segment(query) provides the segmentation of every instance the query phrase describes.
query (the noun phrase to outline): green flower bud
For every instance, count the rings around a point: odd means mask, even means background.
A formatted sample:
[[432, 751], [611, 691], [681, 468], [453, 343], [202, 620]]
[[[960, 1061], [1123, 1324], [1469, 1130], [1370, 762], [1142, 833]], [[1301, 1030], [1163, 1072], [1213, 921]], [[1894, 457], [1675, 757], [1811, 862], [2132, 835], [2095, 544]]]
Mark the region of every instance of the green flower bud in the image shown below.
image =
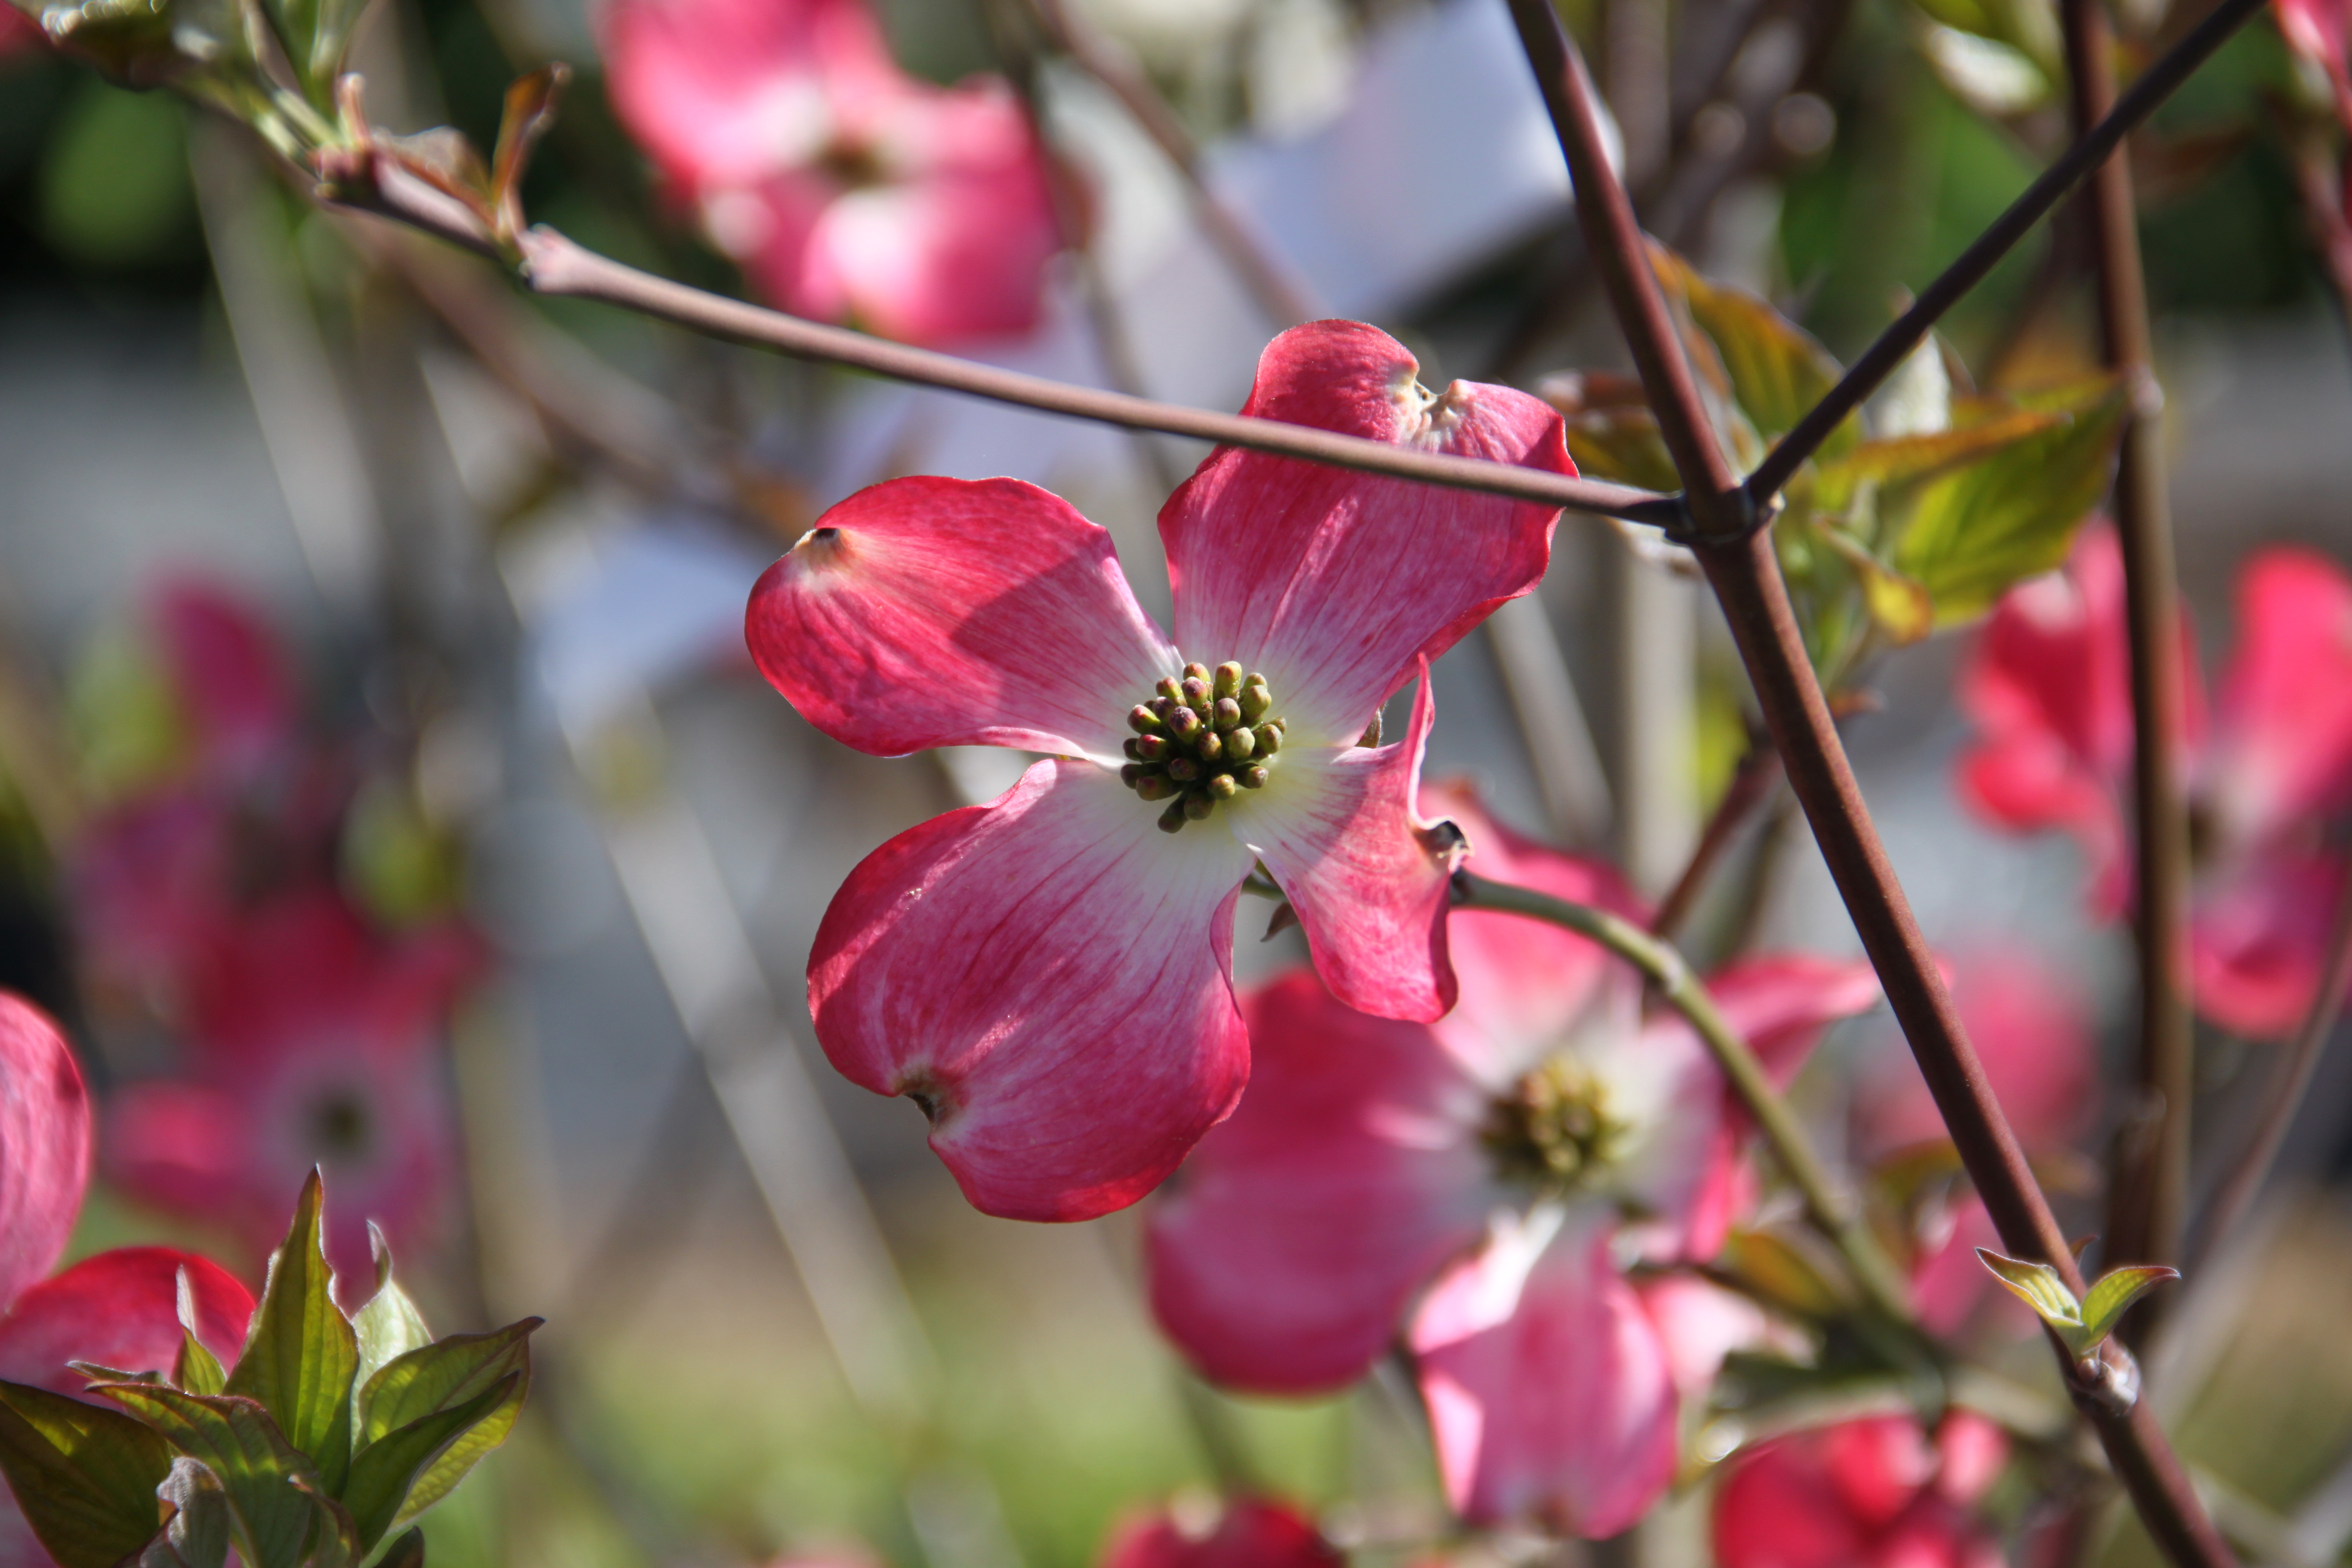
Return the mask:
[[1131, 789], [1136, 788], [1146, 775], [1146, 769], [1139, 763], [1130, 762], [1120, 768], [1119, 776], [1123, 784]]
[[1200, 779], [1203, 771], [1199, 763], [1189, 756], [1178, 756], [1167, 763], [1167, 773], [1170, 778], [1181, 784], [1189, 784]]
[[1220, 774], [1209, 780], [1204, 787], [1213, 798], [1219, 801], [1231, 800], [1238, 792], [1240, 787], [1232, 774]]
[[1196, 790], [1186, 794], [1181, 802], [1182, 812], [1186, 819], [1195, 821], [1204, 820], [1211, 816], [1214, 808], [1214, 801], [1208, 794]]
[[1129, 743], [1138, 760], [1147, 763], [1163, 763], [1172, 752], [1172, 745], [1169, 739], [1160, 735], [1145, 736]]
[[1271, 756], [1279, 752], [1283, 739], [1283, 731], [1278, 724], [1266, 723], [1256, 726], [1255, 732], [1256, 755]]
[[1196, 679], [1207, 684], [1212, 679], [1210, 668], [1203, 664], [1194, 662], [1186, 664], [1181, 674], [1185, 679]]
[[1231, 696], [1223, 696], [1216, 700], [1211, 717], [1212, 728], [1223, 731], [1235, 730], [1242, 722], [1242, 714], [1238, 701]]
[[1181, 799], [1171, 804], [1158, 819], [1158, 826], [1161, 831], [1171, 834], [1181, 830], [1187, 819], [1186, 802]]
[[1156, 801], [1168, 798], [1178, 792], [1178, 786], [1162, 773], [1153, 773], [1142, 777], [1135, 788], [1139, 796], [1147, 801]]
[[1188, 707], [1178, 707], [1171, 710], [1167, 720], [1168, 728], [1177, 741], [1188, 743], [1205, 728], [1198, 712]]
[[1138, 741], [1131, 738], [1123, 742], [1122, 749], [1123, 753], [1130, 762], [1140, 762], [1142, 758]]
[[1238, 761], [1249, 759], [1256, 751], [1255, 732], [1245, 728], [1235, 728], [1223, 736], [1223, 753], [1230, 759]]
[[1184, 702], [1197, 710], [1206, 711], [1213, 701], [1210, 683], [1204, 679], [1188, 676], [1181, 685]]
[[1195, 752], [1203, 763], [1213, 763], [1218, 762], [1223, 754], [1223, 738], [1213, 731], [1202, 735], [1195, 746]]
[[1220, 699], [1237, 697], [1244, 678], [1244, 667], [1236, 661], [1227, 661], [1216, 667], [1213, 677], [1214, 693]]
[[1263, 765], [1252, 765], [1239, 771], [1236, 776], [1241, 787], [1254, 790], [1263, 788], [1270, 778], [1270, 771]]
[[1271, 710], [1273, 700], [1268, 687], [1260, 677], [1244, 685], [1238, 695], [1238, 706], [1244, 722], [1255, 725]]
[[1157, 682], [1155, 689], [1159, 695], [1172, 706], [1182, 701], [1180, 679], [1176, 677], [1163, 677]]
[[1139, 704], [1131, 710], [1128, 717], [1128, 722], [1130, 728], [1139, 734], [1154, 733], [1163, 728], [1161, 718], [1150, 706]]

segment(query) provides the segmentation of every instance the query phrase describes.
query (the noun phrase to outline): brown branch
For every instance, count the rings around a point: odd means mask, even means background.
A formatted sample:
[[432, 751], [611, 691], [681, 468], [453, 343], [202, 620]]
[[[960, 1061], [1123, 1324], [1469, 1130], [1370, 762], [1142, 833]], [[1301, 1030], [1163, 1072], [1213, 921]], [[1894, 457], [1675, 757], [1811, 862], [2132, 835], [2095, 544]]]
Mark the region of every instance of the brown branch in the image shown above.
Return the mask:
[[[1508, 0], [1570, 166], [1588, 245], [1607, 283], [1665, 441], [1685, 482], [1702, 565], [1716, 591], [1800, 803], [1969, 1173], [2010, 1251], [2049, 1263], [2079, 1296], [2084, 1284], [2068, 1247], [1967, 1037], [1864, 801], [1809, 661], [1769, 536], [1746, 529], [1754, 502], [1734, 478], [1707, 422], [1623, 190], [1610, 168], [1591, 79], [1549, 0]], [[2095, 1363], [2086, 1373], [2053, 1338], [2066, 1377], [2150, 1533], [2175, 1563], [2206, 1568], [2234, 1563], [2151, 1415], [2117, 1386], [2129, 1379], [2127, 1365]]]
[[1770, 451], [1748, 482], [1748, 494], [1759, 504], [1778, 492], [1839, 426], [1895, 370], [1942, 316], [1991, 270], [2026, 234], [2097, 166], [2240, 26], [2263, 9], [2264, 0], [2224, 0], [2179, 42], [2151, 66], [2095, 126], [2074, 142], [1873, 342], [1832, 391]]
[[[1622, 485], [1562, 476], [1506, 463], [1443, 455], [1274, 420], [1212, 412], [1028, 375], [804, 320], [660, 279], [593, 252], [541, 225], [516, 237], [521, 255], [520, 281], [539, 295], [598, 300], [722, 339], [1072, 418], [1186, 437], [1360, 471], [1655, 524], [1672, 524], [1682, 515], [1679, 500]], [[405, 224], [494, 259], [500, 258], [494, 238], [460, 202], [409, 175], [381, 149], [367, 153], [364, 172], [348, 171], [325, 199]]]
[[1719, 860], [1756, 812], [1770, 796], [1782, 776], [1779, 753], [1768, 739], [1754, 739], [1738, 764], [1681, 875], [1651, 918], [1650, 930], [1662, 938], [1672, 940], [1692, 911]]
[[[2161, 395], [2153, 377], [2150, 333], [2127, 150], [2120, 145], [2092, 175], [2083, 198], [2095, 279], [2104, 362], [2125, 378], [2130, 402], [2112, 502], [2124, 557], [2136, 735], [2133, 787], [2137, 835], [2137, 930], [2141, 1011], [2137, 1102], [2116, 1138], [2103, 1265], [2176, 1263], [2187, 1204], [2193, 1047], [2183, 967], [2189, 879], [2188, 822], [2179, 766], [2183, 685], [2171, 523], [2161, 447]], [[2078, 137], [2107, 116], [2113, 107], [2112, 37], [2100, 0], [2062, 0], [2073, 117]], [[2137, 1344], [2156, 1321], [2158, 1303], [2149, 1303], [2129, 1320], [2125, 1337]]]

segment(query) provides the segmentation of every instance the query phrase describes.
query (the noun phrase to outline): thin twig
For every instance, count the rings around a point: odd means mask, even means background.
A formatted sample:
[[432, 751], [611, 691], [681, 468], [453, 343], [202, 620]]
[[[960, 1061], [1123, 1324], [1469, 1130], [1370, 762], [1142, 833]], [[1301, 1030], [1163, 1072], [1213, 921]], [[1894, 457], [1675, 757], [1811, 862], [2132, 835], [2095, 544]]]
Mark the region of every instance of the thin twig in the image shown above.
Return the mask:
[[1314, 320], [1324, 314], [1287, 267], [1269, 252], [1245, 219], [1211, 188], [1200, 149], [1181, 119], [1144, 75], [1080, 18], [1070, 15], [1060, 0], [1032, 0], [1033, 8], [1050, 38], [1069, 58], [1112, 94], [1171, 164], [1184, 183], [1201, 228], [1267, 319], [1279, 329]]
[[2273, 1069], [2273, 1083], [2252, 1136], [2207, 1206], [2190, 1260], [2201, 1263], [2235, 1230], [2267, 1179], [2306, 1096], [2317, 1067], [2343, 1010], [2348, 983], [2352, 983], [2352, 879], [2348, 881], [2337, 911], [2322, 982], [2294, 1037]]
[[1940, 318], [1990, 272], [2027, 233], [2244, 23], [2262, 10], [2265, 0], [2222, 0], [2209, 16], [2147, 70], [2098, 124], [2067, 148], [1955, 262], [1926, 288], [1911, 306], [1871, 344], [1828, 395], [1780, 440], [1748, 480], [1748, 492], [1759, 505], [1778, 492], [1841, 424], [1898, 367]]
[[[2083, 199], [2096, 282], [2103, 358], [2126, 382], [2129, 402], [2112, 504], [2124, 559], [2135, 736], [2133, 790], [2137, 836], [2137, 929], [2141, 1011], [2137, 1105], [2116, 1138], [2103, 1265], [2175, 1263], [2187, 1205], [2193, 1050], [2183, 968], [2189, 874], [2188, 822], [2179, 769], [2183, 681], [2171, 522], [2161, 447], [2161, 395], [2152, 373], [2152, 348], [2127, 151], [2121, 145], [2091, 176]], [[2073, 117], [2078, 135], [2105, 117], [2113, 105], [2112, 37], [2100, 0], [2062, 0]], [[2124, 1330], [2126, 1342], [2137, 1344], [2157, 1320], [2160, 1300], [2144, 1305]]]
[[1692, 911], [1721, 857], [1780, 783], [1782, 772], [1778, 752], [1768, 739], [1759, 738], [1745, 752], [1682, 873], [1650, 921], [1652, 931], [1661, 938], [1671, 941]]
[[[539, 295], [595, 300], [712, 336], [1047, 413], [1135, 429], [1153, 430], [1355, 470], [1661, 525], [1680, 517], [1679, 500], [1627, 486], [1564, 476], [1500, 462], [1440, 454], [1269, 419], [1214, 413], [1029, 375], [803, 320], [656, 277], [587, 250], [551, 228], [541, 225], [520, 237], [522, 282]], [[499, 255], [491, 237], [456, 202], [405, 174], [380, 151], [370, 155], [370, 188], [339, 187], [331, 199], [341, 205], [386, 216], [494, 258]]]
[[[1797, 797], [1971, 1179], [2010, 1252], [2047, 1262], [2079, 1297], [2084, 1286], [2069, 1247], [1970, 1044], [1862, 796], [1809, 658], [1769, 539], [1750, 528], [1756, 496], [1734, 480], [1699, 400], [1624, 192], [1608, 161], [1598, 104], [1581, 58], [1548, 0], [1508, 0], [1569, 165], [1589, 247], [1604, 277], [1665, 442], [1685, 485], [1700, 562], [1714, 587]], [[2122, 1362], [2083, 1369], [2053, 1336], [2065, 1374], [2151, 1535], [2176, 1563], [2209, 1568], [2234, 1563], [2145, 1403], [2114, 1394]], [[2221, 15], [2252, 0], [2226, 0]]]
[[1539, 920], [1585, 936], [1641, 972], [1696, 1033], [1753, 1119], [1813, 1222], [1838, 1247], [1854, 1279], [1872, 1305], [1897, 1324], [1913, 1321], [1904, 1279], [1871, 1232], [1855, 1200], [1836, 1183], [1812, 1150], [1809, 1138], [1754, 1054], [1718, 1011], [1704, 985], [1675, 948], [1633, 922], [1604, 910], [1460, 871], [1454, 880], [1457, 907], [1495, 910]]

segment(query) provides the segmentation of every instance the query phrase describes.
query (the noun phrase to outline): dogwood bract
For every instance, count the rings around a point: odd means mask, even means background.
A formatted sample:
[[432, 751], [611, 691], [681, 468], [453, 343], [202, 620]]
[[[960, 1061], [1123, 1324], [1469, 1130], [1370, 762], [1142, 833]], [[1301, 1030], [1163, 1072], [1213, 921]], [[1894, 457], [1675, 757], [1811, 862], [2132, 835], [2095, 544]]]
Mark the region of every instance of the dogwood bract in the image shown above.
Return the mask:
[[[1505, 600], [1533, 588], [1546, 567], [1556, 510], [1222, 448], [1169, 499], [1159, 518], [1176, 607], [1172, 640], [1144, 614], [1119, 572], [1109, 535], [1050, 492], [1011, 479], [899, 479], [836, 505], [755, 586], [747, 638], [763, 674], [818, 729], [862, 751], [885, 755], [950, 744], [996, 744], [1052, 752], [999, 800], [938, 817], [884, 845], [858, 867], [827, 909], [810, 958], [810, 998], [819, 1039], [836, 1068], [868, 1089], [914, 1098], [932, 1121], [931, 1142], [977, 1207], [1013, 1218], [1078, 1220], [1134, 1202], [1232, 1108], [1247, 1073], [1249, 1042], [1230, 984], [1231, 920], [1243, 880], [1261, 863], [1293, 904], [1324, 981], [1349, 1005], [1388, 1016], [1435, 1019], [1454, 1003], [1444, 914], [1459, 845], [1414, 815], [1415, 781], [1433, 712], [1425, 679], [1402, 740], [1379, 748], [1356, 743], [1391, 694]], [[1291, 330], [1266, 349], [1246, 414], [1571, 475], [1559, 416], [1532, 396], [1464, 382], [1430, 394], [1403, 347], [1370, 326], [1332, 321]]]

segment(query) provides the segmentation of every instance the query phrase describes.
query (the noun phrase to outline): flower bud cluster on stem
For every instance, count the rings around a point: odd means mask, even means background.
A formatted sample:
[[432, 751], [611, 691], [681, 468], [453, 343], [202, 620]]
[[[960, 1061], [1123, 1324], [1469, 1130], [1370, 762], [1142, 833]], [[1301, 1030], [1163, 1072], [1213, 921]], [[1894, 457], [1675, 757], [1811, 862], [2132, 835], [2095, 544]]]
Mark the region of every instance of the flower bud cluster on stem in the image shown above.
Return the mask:
[[1189, 821], [1207, 820], [1220, 802], [1233, 799], [1240, 791], [1264, 788], [1284, 737], [1284, 721], [1272, 714], [1273, 698], [1265, 677], [1229, 660], [1213, 670], [1199, 663], [1187, 664], [1181, 676], [1162, 678], [1152, 699], [1131, 709], [1126, 721], [1137, 735], [1125, 742], [1120, 781], [1146, 802], [1169, 801], [1158, 822], [1162, 832], [1176, 833]]

